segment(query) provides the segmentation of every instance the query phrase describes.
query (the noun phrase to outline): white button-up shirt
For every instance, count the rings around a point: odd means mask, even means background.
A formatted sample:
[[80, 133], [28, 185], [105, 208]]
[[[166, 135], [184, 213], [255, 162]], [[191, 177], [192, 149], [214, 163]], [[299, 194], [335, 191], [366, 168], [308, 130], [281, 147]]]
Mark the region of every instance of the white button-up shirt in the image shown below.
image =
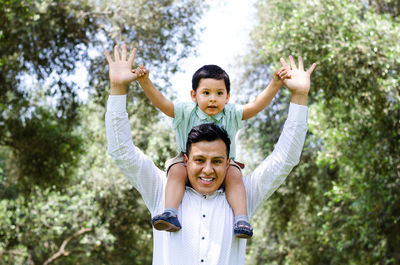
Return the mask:
[[[204, 264], [215, 265], [219, 264], [234, 265], [244, 264], [245, 258], [246, 239], [237, 239], [233, 233], [233, 223], [234, 215], [223, 190], [218, 190], [214, 194], [206, 196], [187, 186], [181, 205], [178, 210], [178, 217], [183, 229], [177, 232], [169, 232], [153, 230], [153, 265], [185, 265]], [[126, 96], [109, 96], [106, 115], [106, 124], [108, 147], [108, 151], [130, 182], [140, 193], [152, 216], [164, 211], [164, 194], [167, 174], [155, 166], [151, 159], [133, 144], [126, 106]], [[288, 117], [278, 142], [273, 152], [251, 173], [243, 178], [246, 191], [249, 216], [253, 215], [258, 207], [280, 186], [294, 166], [298, 164], [307, 129], [307, 107], [290, 103]]]

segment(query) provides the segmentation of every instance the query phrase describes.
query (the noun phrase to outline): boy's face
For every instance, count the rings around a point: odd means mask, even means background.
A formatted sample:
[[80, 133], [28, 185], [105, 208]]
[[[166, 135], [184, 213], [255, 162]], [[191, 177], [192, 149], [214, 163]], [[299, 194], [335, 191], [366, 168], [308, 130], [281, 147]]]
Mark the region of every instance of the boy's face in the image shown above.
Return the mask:
[[196, 91], [191, 90], [191, 95], [193, 102], [197, 102], [201, 110], [205, 113], [211, 116], [218, 114], [222, 111], [229, 100], [230, 94], [227, 92], [224, 80], [223, 79], [219, 80], [210, 78], [205, 78], [200, 80], [198, 87]]

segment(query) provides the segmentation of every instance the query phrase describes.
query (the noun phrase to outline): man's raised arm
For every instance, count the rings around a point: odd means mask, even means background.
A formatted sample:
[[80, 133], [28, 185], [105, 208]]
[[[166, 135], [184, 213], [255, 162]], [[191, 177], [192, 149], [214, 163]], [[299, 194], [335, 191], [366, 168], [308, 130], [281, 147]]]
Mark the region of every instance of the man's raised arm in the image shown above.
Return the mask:
[[110, 95], [107, 104], [107, 109], [105, 117], [107, 138], [108, 148], [108, 152], [112, 157], [123, 173], [135, 188], [139, 191], [151, 213], [158, 211], [157, 206], [162, 205], [163, 195], [163, 190], [165, 179], [165, 173], [158, 169], [154, 164], [151, 159], [144, 155], [141, 150], [134, 146], [131, 135], [131, 130], [127, 112], [126, 111], [126, 92], [129, 85], [132, 81], [136, 79], [136, 75], [131, 72], [131, 68], [133, 64], [136, 52], [135, 48], [127, 61], [126, 55], [126, 46], [124, 45], [120, 57], [118, 46], [115, 47], [114, 52], [115, 61], [107, 51], [106, 54], [110, 69], [110, 87], [111, 85]]
[[[292, 96], [287, 119], [282, 132], [273, 152], [250, 174], [244, 178], [247, 196], [249, 215], [253, 215], [261, 202], [269, 197], [284, 181], [290, 172], [299, 162], [301, 153], [304, 143], [307, 130], [307, 116], [308, 112], [307, 103], [307, 99], [310, 87], [310, 77], [316, 65], [315, 63], [306, 71], [304, 71], [302, 58], [299, 56], [297, 67], [292, 56], [290, 56], [291, 79], [285, 79], [283, 84], [291, 90]], [[283, 59], [282, 66], [287, 67], [286, 63]]]

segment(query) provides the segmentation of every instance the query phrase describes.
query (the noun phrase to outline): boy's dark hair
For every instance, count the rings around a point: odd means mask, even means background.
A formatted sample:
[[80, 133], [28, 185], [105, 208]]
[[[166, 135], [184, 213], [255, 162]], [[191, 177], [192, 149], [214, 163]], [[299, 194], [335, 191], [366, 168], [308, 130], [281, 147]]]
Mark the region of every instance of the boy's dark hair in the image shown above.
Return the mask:
[[196, 143], [204, 140], [207, 141], [212, 141], [220, 139], [224, 142], [226, 146], [226, 150], [227, 158], [229, 158], [230, 148], [231, 141], [226, 131], [222, 128], [212, 123], [206, 123], [198, 125], [192, 128], [188, 135], [188, 138], [186, 144], [186, 154], [188, 158], [189, 156], [192, 143]]
[[228, 74], [220, 67], [216, 65], [204, 65], [204, 66], [197, 70], [194, 74], [192, 78], [192, 89], [196, 91], [198, 87], [200, 80], [204, 78], [210, 78], [220, 80], [224, 80], [227, 92], [228, 94], [230, 91], [230, 80]]

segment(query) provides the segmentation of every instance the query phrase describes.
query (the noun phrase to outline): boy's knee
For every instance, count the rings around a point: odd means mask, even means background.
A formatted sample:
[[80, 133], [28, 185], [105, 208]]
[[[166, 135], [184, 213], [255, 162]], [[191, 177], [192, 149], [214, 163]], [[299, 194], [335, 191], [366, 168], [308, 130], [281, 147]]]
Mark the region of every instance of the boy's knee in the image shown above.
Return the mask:
[[173, 165], [172, 165], [168, 171], [168, 178], [172, 178], [176, 180], [179, 180], [186, 181], [187, 177], [187, 172], [186, 168], [183, 163], [177, 163]]
[[228, 168], [226, 176], [226, 180], [228, 181], [235, 182], [242, 182], [242, 173], [240, 169], [235, 166], [230, 165]]

